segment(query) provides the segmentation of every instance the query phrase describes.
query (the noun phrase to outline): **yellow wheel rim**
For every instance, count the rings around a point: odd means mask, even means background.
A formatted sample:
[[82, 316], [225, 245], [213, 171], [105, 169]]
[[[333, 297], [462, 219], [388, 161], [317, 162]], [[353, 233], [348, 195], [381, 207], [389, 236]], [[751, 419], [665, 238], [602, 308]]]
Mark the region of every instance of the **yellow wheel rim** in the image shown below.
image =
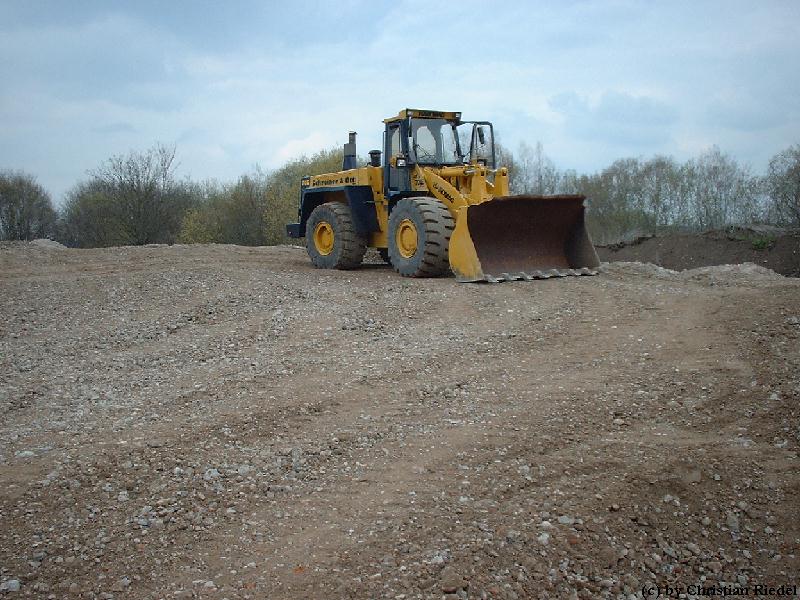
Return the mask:
[[416, 253], [418, 245], [418, 235], [416, 225], [409, 219], [403, 219], [398, 225], [396, 231], [396, 241], [399, 253], [405, 258], [411, 258]]
[[313, 239], [316, 250], [320, 255], [327, 256], [333, 251], [334, 245], [334, 231], [331, 225], [327, 222], [321, 220], [316, 226], [313, 233]]

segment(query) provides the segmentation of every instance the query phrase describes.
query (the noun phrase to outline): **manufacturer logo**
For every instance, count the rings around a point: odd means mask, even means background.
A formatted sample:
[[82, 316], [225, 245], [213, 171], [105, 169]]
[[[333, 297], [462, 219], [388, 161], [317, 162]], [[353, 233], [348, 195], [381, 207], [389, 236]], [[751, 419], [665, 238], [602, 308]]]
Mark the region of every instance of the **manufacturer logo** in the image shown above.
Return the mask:
[[314, 179], [311, 184], [311, 187], [326, 187], [340, 185], [348, 185], [356, 183], [356, 177], [352, 176], [344, 176], [344, 177], [321, 179]]
[[451, 204], [456, 202], [455, 198], [446, 190], [438, 183], [434, 183], [433, 186], [434, 190], [439, 193], [447, 199]]

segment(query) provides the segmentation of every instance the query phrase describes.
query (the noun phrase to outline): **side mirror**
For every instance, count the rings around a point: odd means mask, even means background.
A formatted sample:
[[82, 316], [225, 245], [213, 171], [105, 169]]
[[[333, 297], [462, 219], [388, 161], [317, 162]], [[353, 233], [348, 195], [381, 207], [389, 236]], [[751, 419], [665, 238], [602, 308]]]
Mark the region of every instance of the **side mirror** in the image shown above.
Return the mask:
[[477, 129], [477, 134], [480, 144], [483, 145], [485, 144], [485, 135], [484, 130], [482, 126], [478, 126]]

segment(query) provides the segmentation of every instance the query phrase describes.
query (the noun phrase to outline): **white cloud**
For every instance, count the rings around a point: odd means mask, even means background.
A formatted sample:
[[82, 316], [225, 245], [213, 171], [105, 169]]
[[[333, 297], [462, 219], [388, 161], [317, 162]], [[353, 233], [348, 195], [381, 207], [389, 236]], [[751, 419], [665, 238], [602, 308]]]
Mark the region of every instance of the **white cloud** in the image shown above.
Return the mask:
[[301, 139], [293, 139], [288, 141], [277, 150], [276, 155], [280, 161], [287, 161], [293, 158], [304, 155], [308, 156], [331, 144], [331, 140], [321, 133], [315, 132]]

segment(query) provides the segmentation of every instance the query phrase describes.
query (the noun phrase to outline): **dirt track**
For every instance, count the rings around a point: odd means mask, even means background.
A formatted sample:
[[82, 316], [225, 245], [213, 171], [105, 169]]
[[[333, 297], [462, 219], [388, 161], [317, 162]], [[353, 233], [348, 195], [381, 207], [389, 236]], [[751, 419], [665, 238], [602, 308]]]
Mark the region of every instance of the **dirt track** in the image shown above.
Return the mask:
[[800, 283], [754, 267], [716, 268], [678, 274], [640, 264], [613, 264], [601, 276], [491, 285], [459, 285], [453, 279], [406, 280], [379, 264], [353, 272], [315, 271], [301, 249], [210, 246], [68, 250], [19, 244], [0, 246], [0, 586], [10, 597], [61, 598], [458, 598], [638, 598], [648, 583], [757, 585], [799, 584]]

